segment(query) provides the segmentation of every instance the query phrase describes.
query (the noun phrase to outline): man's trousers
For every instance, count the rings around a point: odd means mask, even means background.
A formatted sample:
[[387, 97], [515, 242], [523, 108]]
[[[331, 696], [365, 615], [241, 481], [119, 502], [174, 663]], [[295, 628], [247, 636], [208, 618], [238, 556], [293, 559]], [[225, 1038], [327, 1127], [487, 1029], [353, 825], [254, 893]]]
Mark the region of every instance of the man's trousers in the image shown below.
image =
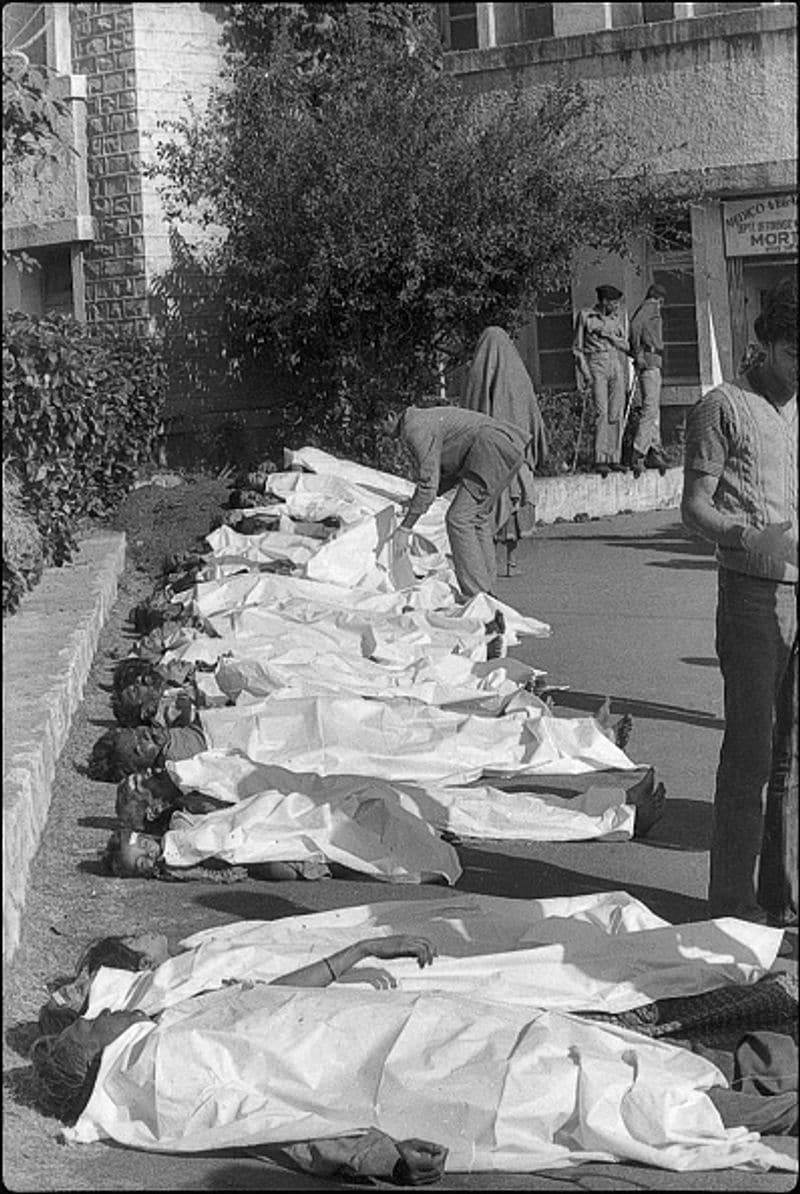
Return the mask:
[[724, 686], [725, 727], [718, 768], [712, 822], [709, 898], [709, 915], [762, 919], [765, 913], [783, 916], [797, 908], [796, 846], [791, 829], [797, 820], [796, 761], [793, 786], [791, 782], [792, 733], [796, 752], [796, 709], [792, 669], [793, 647], [797, 634], [796, 585], [762, 579], [720, 567], [716, 644]]
[[588, 365], [592, 380], [591, 384], [596, 413], [595, 442], [595, 464], [618, 463], [621, 457], [622, 425], [626, 389], [623, 365], [618, 352], [612, 351], [588, 357]]

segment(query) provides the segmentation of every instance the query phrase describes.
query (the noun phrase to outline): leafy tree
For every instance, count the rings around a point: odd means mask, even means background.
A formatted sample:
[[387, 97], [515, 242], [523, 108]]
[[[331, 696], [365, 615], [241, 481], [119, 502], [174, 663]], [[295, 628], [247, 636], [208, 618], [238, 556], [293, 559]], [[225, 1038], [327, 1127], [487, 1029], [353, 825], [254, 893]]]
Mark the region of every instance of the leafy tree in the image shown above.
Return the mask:
[[284, 380], [280, 406], [286, 439], [301, 437], [368, 459], [375, 451], [370, 419], [376, 400], [388, 396], [412, 399], [437, 387], [438, 368], [462, 362], [485, 325], [497, 322], [513, 331], [533, 308], [537, 293], [567, 285], [575, 251], [586, 245], [623, 253], [636, 234], [686, 208], [687, 197], [675, 180], [656, 179], [627, 151], [625, 140], [579, 86], [562, 84], [543, 90], [472, 97], [442, 64], [442, 51], [427, 4], [237, 4], [224, 6], [227, 69], [204, 117], [194, 114], [170, 128], [180, 136], [162, 145], [159, 162], [169, 214], [228, 230], [206, 267], [218, 278], [228, 359], [233, 370], [262, 369]]
[[52, 94], [47, 74], [39, 68], [32, 66], [24, 53], [12, 52], [3, 55], [3, 143], [4, 203], [12, 199], [21, 166], [37, 159], [44, 160], [57, 156], [54, 147], [60, 143], [58, 121], [68, 113], [67, 103]]

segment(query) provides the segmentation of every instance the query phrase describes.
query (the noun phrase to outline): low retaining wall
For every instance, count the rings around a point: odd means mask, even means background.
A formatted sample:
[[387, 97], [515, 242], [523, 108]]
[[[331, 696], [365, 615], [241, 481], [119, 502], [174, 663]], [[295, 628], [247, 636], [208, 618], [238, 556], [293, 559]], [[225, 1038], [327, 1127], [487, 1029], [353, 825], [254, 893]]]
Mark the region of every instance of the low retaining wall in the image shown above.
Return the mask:
[[537, 478], [535, 485], [537, 522], [552, 523], [559, 519], [571, 520], [581, 513], [593, 518], [603, 517], [625, 512], [641, 512], [680, 506], [683, 472], [682, 468], [676, 467], [668, 470], [663, 478], [657, 470], [647, 470], [636, 480], [631, 473], [611, 473], [605, 479], [596, 474], [582, 474]]
[[81, 700], [101, 629], [116, 597], [118, 580], [125, 565], [125, 535], [109, 533], [84, 539], [72, 563], [60, 568], [47, 568], [37, 588], [25, 596], [18, 612], [3, 626], [4, 651], [3, 858], [3, 959], [10, 960], [19, 942], [29, 867], [36, 853], [47, 818], [56, 763], [68, 735], [72, 718]]

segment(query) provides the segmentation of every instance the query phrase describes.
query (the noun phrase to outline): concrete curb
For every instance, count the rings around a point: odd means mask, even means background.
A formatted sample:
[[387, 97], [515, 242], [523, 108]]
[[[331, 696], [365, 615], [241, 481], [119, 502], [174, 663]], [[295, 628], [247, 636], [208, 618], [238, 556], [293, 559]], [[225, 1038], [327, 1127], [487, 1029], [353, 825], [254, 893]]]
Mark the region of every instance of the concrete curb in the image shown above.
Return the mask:
[[596, 474], [580, 474], [557, 477], [537, 478], [535, 483], [536, 517], [538, 522], [552, 523], [559, 519], [571, 520], [581, 513], [593, 518], [613, 515], [624, 512], [642, 512], [680, 506], [683, 472], [680, 466], [668, 470], [663, 478], [656, 470], [647, 470], [636, 480], [631, 473], [613, 473], [604, 479]]
[[19, 611], [4, 624], [3, 886], [3, 959], [10, 962], [19, 942], [29, 867], [36, 853], [47, 818], [56, 763], [67, 737], [73, 716], [81, 700], [101, 630], [116, 597], [118, 580], [125, 566], [125, 534], [107, 533], [84, 539], [72, 563], [60, 568], [47, 568], [38, 586], [24, 598]]

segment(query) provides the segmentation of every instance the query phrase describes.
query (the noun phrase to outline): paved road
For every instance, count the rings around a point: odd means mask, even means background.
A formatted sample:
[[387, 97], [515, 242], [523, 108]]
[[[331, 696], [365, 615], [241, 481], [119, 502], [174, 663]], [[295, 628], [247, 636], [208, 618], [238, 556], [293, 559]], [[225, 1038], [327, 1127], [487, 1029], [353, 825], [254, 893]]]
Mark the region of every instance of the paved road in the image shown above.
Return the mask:
[[[669, 788], [668, 812], [646, 843], [489, 846], [461, 850], [465, 872], [458, 888], [516, 897], [540, 897], [625, 887], [670, 921], [703, 919], [712, 784], [721, 731], [721, 684], [713, 649], [715, 567], [706, 547], [685, 540], [674, 511], [543, 528], [519, 549], [517, 573], [501, 583], [500, 595], [513, 605], [552, 624], [552, 638], [529, 641], [513, 653], [547, 670], [552, 683], [570, 684], [563, 708], [593, 711], [608, 693], [616, 710], [632, 712], [635, 730], [628, 750], [637, 761], [654, 764]], [[319, 883], [246, 884], [230, 888], [148, 886], [147, 903], [163, 931], [179, 934], [236, 917], [272, 917], [397, 897], [397, 890], [381, 883], [334, 881]], [[330, 1189], [330, 1184], [290, 1172], [242, 1153], [213, 1158], [151, 1156], [98, 1145], [85, 1148], [80, 1165], [81, 1189]], [[577, 1170], [532, 1175], [456, 1176], [445, 1178], [440, 1189], [669, 1189], [775, 1191], [792, 1189], [792, 1175], [727, 1172], [677, 1175], [633, 1166], [588, 1165]], [[403, 898], [442, 898], [442, 888], [403, 889]], [[74, 1181], [50, 1189], [74, 1188], [77, 1166], [73, 1153], [68, 1166]]]

